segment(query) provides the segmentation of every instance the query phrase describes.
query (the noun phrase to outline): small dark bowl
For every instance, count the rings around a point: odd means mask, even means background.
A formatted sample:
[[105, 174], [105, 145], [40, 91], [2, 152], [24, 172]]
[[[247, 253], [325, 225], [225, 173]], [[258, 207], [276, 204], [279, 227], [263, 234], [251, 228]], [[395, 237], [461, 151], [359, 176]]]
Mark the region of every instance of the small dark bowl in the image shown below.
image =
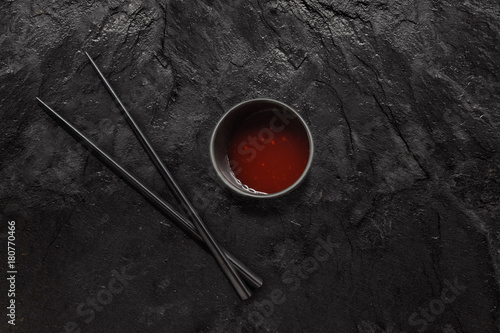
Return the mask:
[[[214, 167], [218, 175], [221, 179], [230, 189], [239, 194], [244, 196], [256, 198], [273, 198], [281, 196], [293, 190], [303, 181], [311, 166], [313, 158], [314, 150], [313, 140], [311, 132], [302, 117], [293, 109], [289, 106], [276, 100], [268, 99], [253, 99], [241, 103], [231, 108], [221, 119], [216, 126], [212, 135], [210, 145], [210, 156]], [[306, 167], [301, 175], [292, 185], [281, 191], [274, 193], [265, 193], [257, 191], [243, 184], [237, 179], [232, 170], [229, 162], [227, 148], [234, 129], [242, 120], [257, 112], [267, 109], [273, 109], [277, 111], [290, 112], [294, 114], [303, 126], [307, 134], [309, 142], [309, 155]]]

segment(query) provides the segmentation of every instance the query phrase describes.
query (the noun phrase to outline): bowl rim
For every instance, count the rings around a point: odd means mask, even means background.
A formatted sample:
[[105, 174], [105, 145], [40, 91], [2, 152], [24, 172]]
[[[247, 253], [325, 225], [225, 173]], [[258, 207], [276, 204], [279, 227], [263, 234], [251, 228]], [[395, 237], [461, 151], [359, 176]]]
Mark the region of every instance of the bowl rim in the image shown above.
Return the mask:
[[[284, 103], [270, 98], [253, 98], [255, 99], [246, 100], [239, 103], [230, 108], [221, 118], [217, 123], [212, 133], [210, 144], [210, 158], [212, 162], [212, 165], [218, 176], [224, 183], [228, 187], [234, 192], [247, 197], [263, 199], [269, 199], [279, 197], [291, 191], [303, 182], [312, 165], [314, 154], [314, 144], [312, 134], [307, 124], [300, 114], [295, 109]], [[278, 192], [266, 194], [256, 194], [239, 188], [232, 184], [220, 170], [215, 158], [215, 147], [214, 149], [216, 135], [223, 121], [233, 112], [242, 106], [248, 104], [254, 103], [257, 102], [270, 102], [281, 106], [293, 112], [302, 124], [306, 131], [309, 142], [309, 153], [308, 162], [300, 177], [291, 185], [283, 190]]]

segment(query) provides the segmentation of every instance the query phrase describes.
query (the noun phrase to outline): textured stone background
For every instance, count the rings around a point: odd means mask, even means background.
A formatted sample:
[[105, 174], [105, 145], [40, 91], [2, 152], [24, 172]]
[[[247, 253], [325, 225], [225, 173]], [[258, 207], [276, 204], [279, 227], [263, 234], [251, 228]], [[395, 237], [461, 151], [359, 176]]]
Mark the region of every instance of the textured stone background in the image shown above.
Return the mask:
[[[438, 1], [432, 0], [390, 0], [194, 1], [35, 1], [11, 0], [0, 3], [0, 192], [2, 273], [5, 269], [6, 220], [16, 219], [18, 261], [17, 326], [8, 327], [3, 309], [0, 332], [64, 332], [67, 322], [85, 332], [417, 332], [499, 332], [500, 239], [499, 210], [500, 5], [497, 0]], [[224, 112], [237, 102], [256, 97], [272, 97], [294, 106], [311, 126], [318, 150], [308, 179], [294, 192], [281, 199], [263, 202], [241, 198], [224, 188], [214, 174], [209, 161], [208, 144], [213, 127]], [[82, 52], [92, 54], [220, 242], [265, 279], [265, 285], [247, 302], [240, 301], [212, 258], [146, 201], [93, 157], [39, 108], [34, 98], [38, 95], [169, 200], [163, 184]], [[112, 271], [128, 265], [135, 278], [88, 322], [76, 312], [79, 304], [96, 296], [112, 278]], [[441, 314], [427, 319], [428, 325], [411, 325], [408, 318], [435, 303], [450, 280], [467, 287]], [[319, 240], [329, 238], [336, 246], [331, 256], [317, 267], [310, 261]], [[268, 304], [272, 292], [284, 294], [285, 302], [258, 312], [255, 304]], [[6, 281], [2, 276], [0, 308], [5, 309]]]

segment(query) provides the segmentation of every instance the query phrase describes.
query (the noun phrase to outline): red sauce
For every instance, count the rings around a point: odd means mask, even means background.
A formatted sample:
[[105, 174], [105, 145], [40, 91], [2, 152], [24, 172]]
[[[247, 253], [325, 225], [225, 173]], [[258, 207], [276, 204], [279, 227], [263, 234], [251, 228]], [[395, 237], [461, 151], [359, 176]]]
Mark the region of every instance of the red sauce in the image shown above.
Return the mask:
[[306, 130], [296, 115], [290, 112], [264, 110], [255, 113], [242, 121], [235, 129], [229, 142], [228, 153], [231, 168], [235, 176], [245, 185], [257, 191], [268, 193], [275, 193], [286, 189], [298, 180], [304, 171], [308, 162], [310, 146]]

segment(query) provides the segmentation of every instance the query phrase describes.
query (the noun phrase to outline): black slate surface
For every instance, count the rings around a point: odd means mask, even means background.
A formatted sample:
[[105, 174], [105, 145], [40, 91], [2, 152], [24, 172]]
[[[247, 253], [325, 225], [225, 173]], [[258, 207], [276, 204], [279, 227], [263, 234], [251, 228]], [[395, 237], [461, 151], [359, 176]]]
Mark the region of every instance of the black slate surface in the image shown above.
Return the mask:
[[[437, 1], [334, 0], [251, 1], [33, 1], [11, 0], [0, 3], [0, 142], [1, 282], [1, 332], [474, 332], [499, 332], [500, 233], [499, 208], [500, 5], [497, 0]], [[226, 189], [213, 172], [208, 155], [209, 136], [218, 119], [234, 104], [254, 97], [270, 97], [294, 106], [309, 124], [315, 138], [316, 154], [309, 177], [298, 189], [283, 198], [264, 202], [242, 198]], [[34, 97], [42, 98], [157, 191], [173, 200], [85, 57], [84, 50], [93, 55], [219, 241], [266, 281], [248, 302], [240, 301], [212, 258], [139, 195], [92, 156], [40, 109]], [[7, 223], [16, 220], [16, 326], [7, 325]]]

